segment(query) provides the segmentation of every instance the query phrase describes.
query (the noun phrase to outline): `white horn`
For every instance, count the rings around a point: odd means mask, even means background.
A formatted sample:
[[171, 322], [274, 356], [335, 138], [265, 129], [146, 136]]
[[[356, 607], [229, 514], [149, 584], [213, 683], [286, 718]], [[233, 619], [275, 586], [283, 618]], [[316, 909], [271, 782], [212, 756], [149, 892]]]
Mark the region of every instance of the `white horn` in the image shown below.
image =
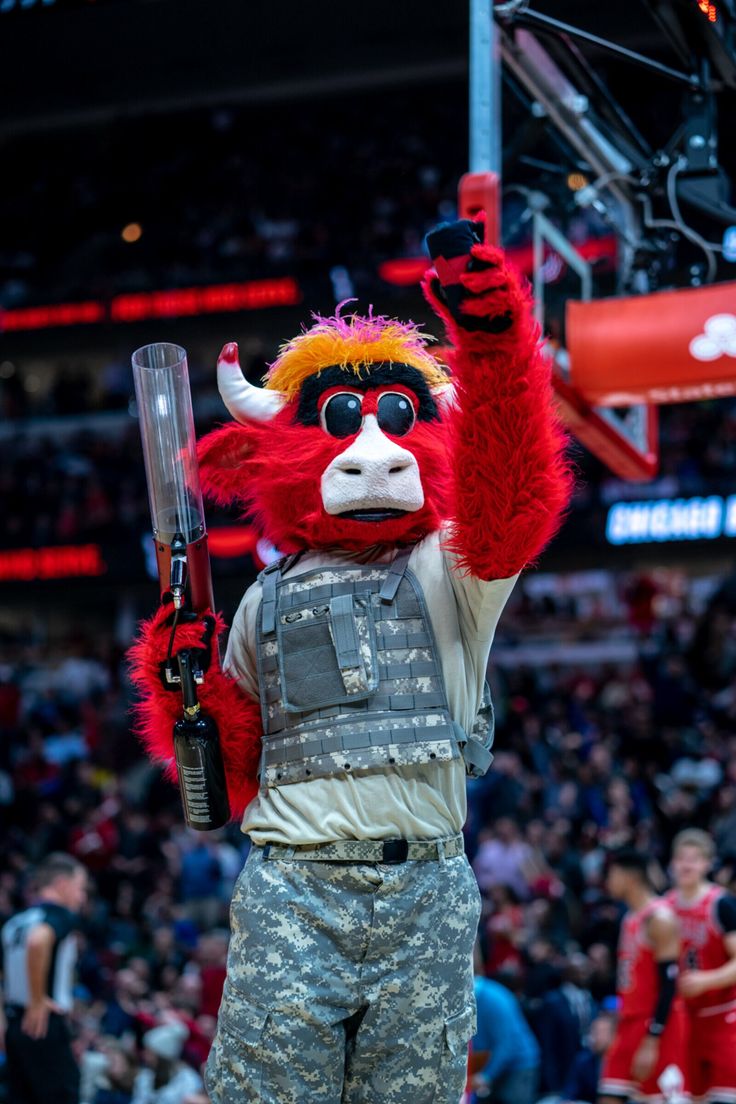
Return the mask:
[[228, 410], [235, 419], [242, 424], [255, 421], [260, 422], [270, 421], [287, 403], [287, 397], [280, 391], [253, 386], [245, 379], [237, 359], [233, 361], [220, 357], [217, 364], [218, 389]]
[[453, 383], [449, 383], [431, 389], [431, 393], [442, 413], [450, 413], [457, 405], [457, 397], [455, 387]]

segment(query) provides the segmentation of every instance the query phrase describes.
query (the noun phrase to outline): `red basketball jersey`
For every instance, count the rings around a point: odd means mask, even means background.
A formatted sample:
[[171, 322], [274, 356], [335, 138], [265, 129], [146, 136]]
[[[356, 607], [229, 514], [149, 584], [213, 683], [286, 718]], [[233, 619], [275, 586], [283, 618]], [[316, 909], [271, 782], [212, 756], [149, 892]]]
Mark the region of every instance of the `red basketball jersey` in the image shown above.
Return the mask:
[[[724, 931], [718, 919], [718, 901], [727, 893], [722, 887], [709, 883], [707, 890], [700, 899], [692, 903], [682, 901], [677, 891], [672, 889], [665, 898], [676, 913], [680, 924], [682, 941], [681, 970], [712, 970], [723, 966], [729, 959], [724, 943]], [[729, 987], [707, 991], [699, 996], [686, 1001], [686, 1006], [693, 1011], [736, 1006], [736, 985]]]
[[622, 922], [617, 953], [617, 994], [620, 999], [619, 1015], [622, 1019], [634, 1016], [651, 1016], [655, 1007], [659, 991], [658, 967], [646, 931], [649, 918], [664, 902], [662, 898], [655, 898], [637, 912], [627, 912]]

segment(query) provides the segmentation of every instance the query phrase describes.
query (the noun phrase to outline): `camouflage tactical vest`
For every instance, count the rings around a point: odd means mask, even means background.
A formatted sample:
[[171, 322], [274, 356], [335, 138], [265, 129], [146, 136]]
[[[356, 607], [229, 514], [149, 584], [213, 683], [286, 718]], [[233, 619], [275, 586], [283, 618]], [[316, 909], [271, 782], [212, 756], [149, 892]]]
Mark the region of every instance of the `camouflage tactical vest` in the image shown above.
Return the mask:
[[270, 566], [261, 574], [262, 598], [258, 619], [257, 649], [264, 732], [260, 785], [270, 787], [322, 777], [457, 759], [462, 748], [470, 773], [482, 775], [490, 762], [487, 731], [483, 735], [486, 748], [451, 719], [438, 652], [421, 587], [407, 565], [412, 549], [400, 551], [391, 564], [358, 564], [316, 569], [282, 579], [283, 560]]

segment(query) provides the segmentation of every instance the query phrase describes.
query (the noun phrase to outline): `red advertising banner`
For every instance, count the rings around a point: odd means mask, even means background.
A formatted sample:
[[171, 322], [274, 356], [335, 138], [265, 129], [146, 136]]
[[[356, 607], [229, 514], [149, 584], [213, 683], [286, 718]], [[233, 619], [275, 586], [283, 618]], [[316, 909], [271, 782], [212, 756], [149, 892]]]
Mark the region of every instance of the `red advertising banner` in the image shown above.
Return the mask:
[[296, 280], [289, 276], [237, 283], [124, 294], [118, 295], [108, 302], [96, 301], [47, 305], [5, 310], [0, 310], [0, 333], [85, 324], [112, 322], [134, 322], [155, 318], [171, 318], [231, 311], [257, 310], [272, 307], [293, 305], [302, 301], [302, 291]]
[[107, 571], [107, 566], [103, 558], [101, 548], [94, 544], [75, 546], [54, 546], [0, 551], [0, 581], [24, 581], [102, 575]]
[[659, 292], [651, 295], [584, 302], [567, 301], [566, 342], [570, 359], [570, 382], [593, 406], [624, 406], [638, 403], [665, 404], [736, 395], [736, 281], [699, 288]]

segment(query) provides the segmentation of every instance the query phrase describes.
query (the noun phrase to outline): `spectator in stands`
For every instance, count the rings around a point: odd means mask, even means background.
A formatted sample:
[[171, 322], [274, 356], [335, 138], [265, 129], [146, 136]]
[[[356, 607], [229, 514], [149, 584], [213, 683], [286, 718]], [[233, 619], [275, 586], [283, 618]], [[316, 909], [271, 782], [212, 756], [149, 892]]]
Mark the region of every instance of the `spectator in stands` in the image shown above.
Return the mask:
[[507, 885], [495, 885], [489, 890], [488, 897], [491, 910], [484, 924], [484, 942], [486, 947], [485, 968], [486, 973], [493, 975], [501, 971], [508, 972], [519, 972], [522, 963], [525, 934], [524, 923], [524, 910], [513, 890]]
[[108, 1001], [100, 1022], [100, 1029], [107, 1036], [118, 1038], [135, 1031], [142, 1000], [148, 993], [147, 985], [131, 969], [122, 969], [115, 972], [113, 996]]
[[539, 1072], [540, 1090], [546, 1094], [560, 1094], [568, 1071], [581, 1042], [580, 1021], [577, 1009], [573, 1008], [562, 991], [563, 977], [554, 947], [546, 939], [538, 938], [530, 945], [528, 953], [529, 966], [525, 986], [525, 1009], [529, 1023], [540, 1047]]
[[134, 1052], [114, 1040], [102, 1039], [95, 1050], [88, 1050], [84, 1055], [82, 1061], [82, 1086], [80, 1096], [81, 1104], [131, 1104], [134, 1087], [139, 1068]]
[[610, 1012], [602, 1012], [591, 1024], [585, 1045], [574, 1058], [561, 1092], [562, 1104], [595, 1104], [598, 1098], [598, 1085], [603, 1057], [613, 1042], [615, 1031], [615, 1015]]
[[603, 1007], [605, 1000], [615, 993], [615, 970], [612, 944], [594, 943], [588, 947], [588, 956], [590, 967], [588, 982], [592, 998], [599, 1008]]
[[488, 892], [493, 886], [507, 886], [521, 901], [529, 897], [529, 888], [524, 871], [533, 854], [531, 847], [523, 840], [518, 824], [510, 817], [503, 817], [496, 821], [494, 828], [481, 839], [479, 848], [472, 866], [482, 892]]
[[713, 825], [713, 832], [718, 853], [723, 857], [736, 857], [736, 785], [723, 786], [717, 796], [717, 808], [719, 814]]
[[172, 1020], [154, 1027], [143, 1036], [145, 1066], [136, 1077], [131, 1104], [181, 1104], [186, 1096], [201, 1091], [203, 1087], [202, 1079], [192, 1068], [181, 1061], [181, 1054], [188, 1036], [187, 1028], [180, 1021]]
[[[488, 1057], [482, 1067], [471, 1079], [471, 1088], [479, 1098], [490, 1097], [498, 1104], [534, 1104], [537, 1098], [539, 1050], [533, 1034], [526, 1022], [516, 997], [502, 984], [476, 973], [475, 992], [477, 1007], [477, 1032], [471, 1043], [471, 1053], [487, 1052]], [[476, 948], [476, 969], [479, 970], [480, 954]]]
[[193, 838], [190, 847], [182, 854], [180, 879], [181, 897], [184, 903], [187, 916], [204, 932], [217, 924], [222, 906], [220, 891], [222, 871], [215, 844], [201, 834], [192, 833]]
[[203, 934], [199, 941], [197, 952], [197, 961], [199, 966], [202, 986], [200, 1009], [201, 1014], [216, 1018], [220, 1003], [226, 974], [226, 963], [229, 939], [227, 931], [215, 931]]
[[596, 1007], [590, 992], [590, 977], [592, 970], [592, 964], [589, 958], [580, 952], [573, 952], [562, 965], [563, 981], [561, 992], [576, 1017], [579, 1037], [584, 1039], [589, 1031], [595, 1015]]

